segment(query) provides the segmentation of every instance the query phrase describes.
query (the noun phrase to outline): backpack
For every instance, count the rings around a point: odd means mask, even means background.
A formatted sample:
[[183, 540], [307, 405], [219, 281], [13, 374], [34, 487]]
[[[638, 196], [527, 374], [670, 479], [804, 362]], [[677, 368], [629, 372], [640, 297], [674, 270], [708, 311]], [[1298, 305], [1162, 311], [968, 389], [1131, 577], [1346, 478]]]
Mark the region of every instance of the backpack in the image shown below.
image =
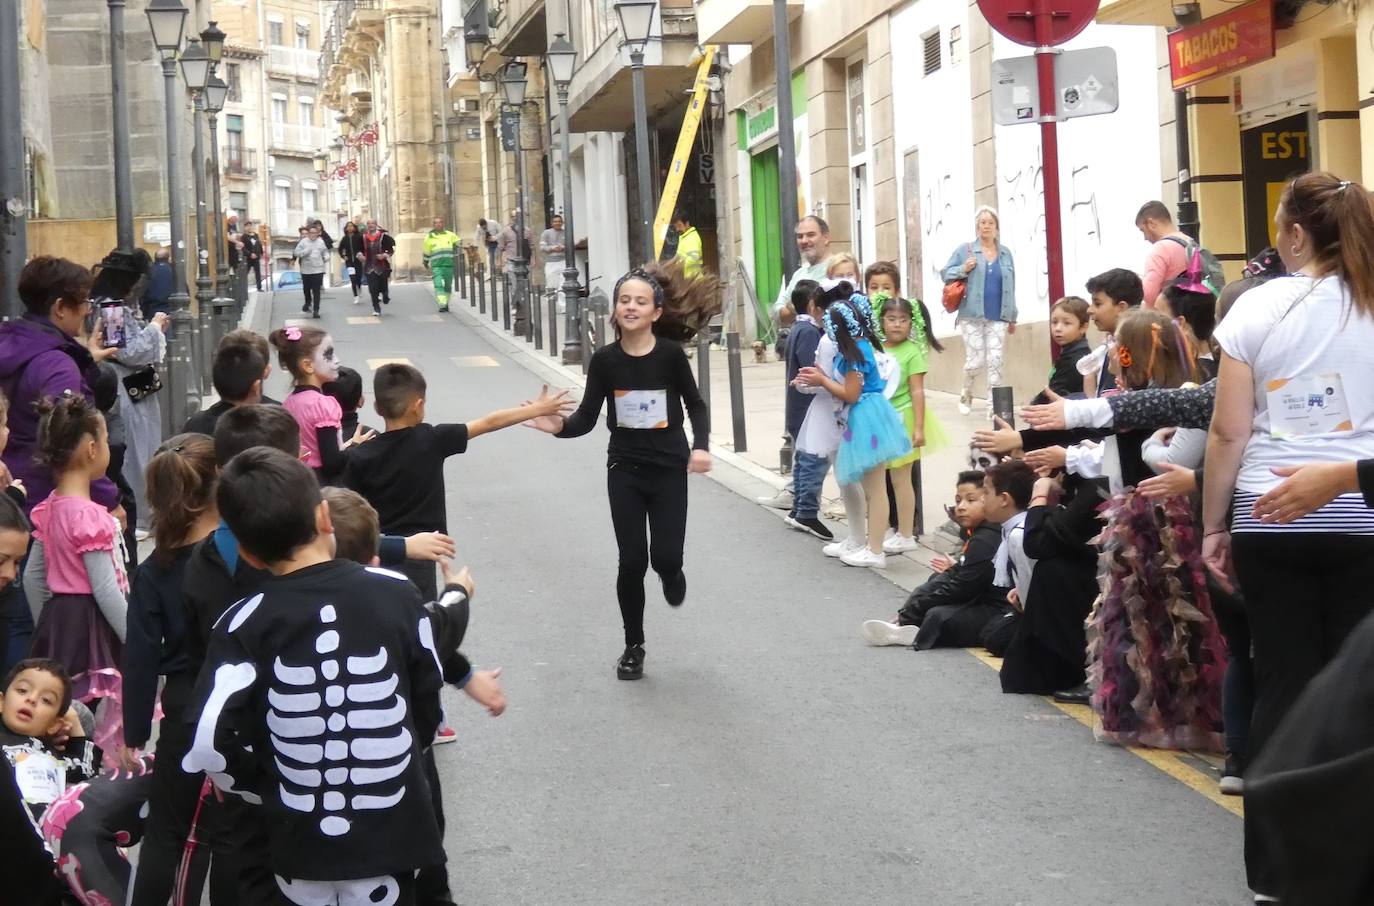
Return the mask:
[[1187, 273], [1187, 267], [1191, 266], [1195, 252], [1200, 256], [1202, 268], [1200, 282], [1210, 290], [1215, 298], [1219, 295], [1221, 290], [1227, 283], [1222, 265], [1215, 255], [1207, 249], [1199, 245], [1196, 241], [1175, 236], [1170, 236], [1166, 238], [1184, 247], [1187, 264], [1183, 273]]

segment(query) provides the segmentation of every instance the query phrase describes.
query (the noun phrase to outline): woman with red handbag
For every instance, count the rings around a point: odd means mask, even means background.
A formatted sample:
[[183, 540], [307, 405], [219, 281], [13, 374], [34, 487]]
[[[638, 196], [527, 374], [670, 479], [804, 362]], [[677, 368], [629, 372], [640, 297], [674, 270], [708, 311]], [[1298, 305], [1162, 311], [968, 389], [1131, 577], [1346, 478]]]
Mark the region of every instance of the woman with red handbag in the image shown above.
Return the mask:
[[[1002, 370], [1006, 336], [1015, 331], [1017, 314], [1015, 298], [1015, 274], [1012, 252], [999, 241], [999, 219], [994, 209], [982, 205], [975, 215], [976, 241], [958, 246], [941, 274], [945, 282], [943, 300], [946, 311], [958, 313], [957, 321], [965, 344], [964, 381], [959, 407], [962, 415], [971, 413], [973, 383], [979, 372], [986, 368], [990, 398], [992, 387], [1002, 385]], [[991, 418], [991, 404], [989, 400], [987, 417]]]

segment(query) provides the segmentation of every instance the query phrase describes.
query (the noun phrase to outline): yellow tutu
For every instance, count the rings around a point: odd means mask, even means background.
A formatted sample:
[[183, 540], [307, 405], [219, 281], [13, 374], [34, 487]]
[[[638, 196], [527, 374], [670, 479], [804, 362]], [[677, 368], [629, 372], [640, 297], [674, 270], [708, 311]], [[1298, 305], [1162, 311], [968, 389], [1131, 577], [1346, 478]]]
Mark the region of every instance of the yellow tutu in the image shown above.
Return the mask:
[[[925, 443], [923, 447], [913, 449], [911, 453], [889, 462], [887, 467], [896, 468], [917, 461], [925, 454], [932, 454], [949, 446], [950, 440], [946, 431], [936, 416], [934, 410], [927, 404], [925, 408], [924, 433]], [[909, 438], [914, 429], [914, 409], [909, 406], [899, 410]]]

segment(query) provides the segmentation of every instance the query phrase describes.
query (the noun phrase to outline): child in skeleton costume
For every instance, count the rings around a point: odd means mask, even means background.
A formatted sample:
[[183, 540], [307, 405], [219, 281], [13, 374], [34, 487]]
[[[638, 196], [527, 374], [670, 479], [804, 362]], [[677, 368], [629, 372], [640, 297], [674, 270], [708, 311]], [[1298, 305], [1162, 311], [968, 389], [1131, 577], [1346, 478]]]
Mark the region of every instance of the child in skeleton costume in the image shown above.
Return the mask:
[[[644, 645], [645, 574], [651, 565], [659, 576], [668, 605], [679, 607], [686, 597], [686, 579], [682, 569], [687, 513], [687, 474], [710, 471], [709, 415], [681, 345], [699, 332], [719, 308], [719, 282], [706, 274], [687, 280], [679, 262], [648, 265], [623, 276], [615, 286], [614, 319], [617, 341], [597, 351], [590, 361], [585, 393], [578, 409], [570, 416], [552, 415], [531, 419], [529, 425], [562, 438], [580, 437], [593, 429], [604, 406], [611, 435], [608, 453], [608, 496], [620, 555], [616, 588], [624, 627], [625, 649], [616, 666], [619, 680], [636, 680], [643, 677]], [[693, 437], [690, 448], [684, 432], [684, 407], [692, 421]]]
[[284, 902], [301, 906], [372, 903], [389, 906], [414, 903], [414, 873], [445, 858], [421, 763], [422, 750], [431, 744], [441, 718], [439, 695], [442, 678], [433, 625], [413, 587], [401, 575], [336, 559], [328, 507], [300, 461], [278, 450], [254, 448], [236, 456], [222, 471], [217, 495], [220, 512], [238, 539], [244, 557], [273, 573], [258, 593], [232, 606], [216, 625], [190, 714], [198, 714], [184, 770], [206, 772], [221, 791], [264, 804], [271, 841], [270, 861]]

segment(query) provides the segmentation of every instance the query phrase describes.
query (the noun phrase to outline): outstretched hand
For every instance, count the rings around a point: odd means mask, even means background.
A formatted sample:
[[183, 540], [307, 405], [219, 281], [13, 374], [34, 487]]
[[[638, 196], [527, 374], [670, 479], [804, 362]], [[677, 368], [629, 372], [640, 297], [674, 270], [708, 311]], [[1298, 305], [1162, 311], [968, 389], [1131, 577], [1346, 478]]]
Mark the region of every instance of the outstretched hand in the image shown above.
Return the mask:
[[1140, 482], [1137, 486], [1137, 491], [1148, 499], [1159, 500], [1193, 493], [1197, 488], [1196, 476], [1193, 469], [1173, 463], [1163, 463], [1161, 473]]
[[994, 421], [996, 426], [995, 430], [982, 430], [974, 432], [972, 442], [973, 446], [980, 450], [1000, 455], [1009, 455], [1022, 448], [1021, 434], [1000, 417], [995, 417]]
[[455, 571], [451, 562], [446, 559], [439, 559], [439, 566], [445, 586], [456, 585], [464, 589], [469, 599], [473, 597], [475, 590], [475, 581], [468, 566], [464, 566]]
[[453, 539], [446, 534], [437, 532], [425, 532], [405, 537], [405, 553], [407, 559], [415, 560], [444, 562], [455, 554], [456, 547]]
[[506, 708], [506, 696], [499, 683], [502, 669], [498, 667], [492, 670], [474, 670], [464, 687], [464, 692], [475, 701], [484, 706], [493, 717], [499, 717]]
[[1045, 393], [1050, 402], [1044, 404], [1025, 406], [1020, 413], [1022, 418], [1032, 430], [1042, 431], [1057, 430], [1066, 430], [1065, 404], [1063, 399], [1051, 389], [1047, 388]]

